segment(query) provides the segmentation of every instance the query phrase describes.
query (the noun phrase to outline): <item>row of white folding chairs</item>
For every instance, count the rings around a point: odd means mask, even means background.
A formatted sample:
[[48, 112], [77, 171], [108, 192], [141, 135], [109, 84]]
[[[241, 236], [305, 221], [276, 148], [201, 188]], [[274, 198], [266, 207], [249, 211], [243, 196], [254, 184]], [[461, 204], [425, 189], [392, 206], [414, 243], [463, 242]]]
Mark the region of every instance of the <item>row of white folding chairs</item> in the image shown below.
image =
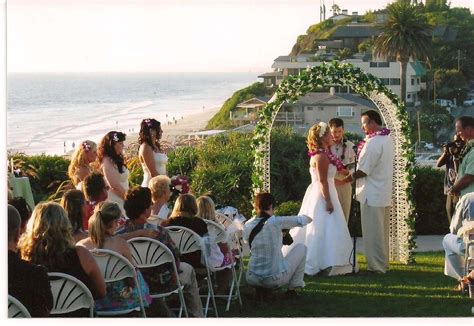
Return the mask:
[[[239, 300], [240, 305], [242, 305], [238, 280], [235, 270], [235, 263], [225, 267], [219, 268], [214, 268], [209, 265], [208, 260], [206, 245], [203, 238], [193, 231], [187, 228], [179, 226], [168, 226], [167, 229], [172, 239], [177, 246], [181, 254], [185, 254], [200, 251], [204, 262], [204, 266], [206, 270], [207, 294], [203, 296], [206, 300], [204, 307], [204, 316], [207, 317], [211, 302], [216, 317], [218, 317], [218, 313], [212, 281], [212, 273], [227, 268], [231, 268], [232, 272], [232, 284], [228, 294], [219, 296], [226, 297], [227, 301], [226, 312], [229, 308], [231, 299], [235, 298]], [[215, 222], [206, 221], [208, 227], [215, 236], [214, 242], [216, 243], [223, 242], [225, 237], [225, 231], [224, 227]]]

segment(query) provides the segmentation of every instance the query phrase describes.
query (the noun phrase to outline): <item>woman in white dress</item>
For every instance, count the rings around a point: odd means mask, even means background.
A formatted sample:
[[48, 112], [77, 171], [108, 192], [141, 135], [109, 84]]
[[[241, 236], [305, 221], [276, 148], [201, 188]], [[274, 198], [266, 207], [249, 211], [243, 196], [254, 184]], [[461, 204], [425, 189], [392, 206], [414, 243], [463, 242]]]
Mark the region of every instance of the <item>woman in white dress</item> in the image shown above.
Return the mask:
[[313, 223], [300, 228], [294, 228], [290, 232], [294, 240], [294, 244], [282, 250], [291, 250], [292, 246], [298, 243], [304, 243], [307, 247], [305, 274], [314, 275], [324, 270], [328, 270], [330, 276], [350, 273], [352, 269], [352, 243], [341, 205], [338, 199], [334, 178], [337, 170], [344, 172], [344, 167], [341, 161], [331, 154], [329, 148], [332, 144], [332, 137], [326, 123], [321, 122], [311, 127], [308, 134], [307, 143], [310, 157], [310, 165], [311, 183], [308, 187], [303, 200], [299, 215], [307, 215], [313, 219]]
[[125, 213], [123, 206], [125, 195], [129, 188], [128, 178], [129, 172], [126, 166], [123, 152], [124, 146], [124, 142], [126, 138], [126, 134], [116, 131], [111, 131], [104, 136], [100, 143], [98, 150], [98, 158], [101, 165], [102, 172], [106, 181], [109, 186], [107, 202], [109, 201], [117, 203], [122, 211], [122, 213], [125, 217]]
[[162, 131], [160, 122], [154, 119], [144, 119], [141, 123], [139, 138], [140, 147], [139, 148], [139, 159], [144, 172], [143, 180], [141, 186], [144, 187], [148, 187], [149, 181], [154, 177], [158, 175], [166, 175], [166, 167], [168, 158], [160, 146], [160, 141], [163, 131]]

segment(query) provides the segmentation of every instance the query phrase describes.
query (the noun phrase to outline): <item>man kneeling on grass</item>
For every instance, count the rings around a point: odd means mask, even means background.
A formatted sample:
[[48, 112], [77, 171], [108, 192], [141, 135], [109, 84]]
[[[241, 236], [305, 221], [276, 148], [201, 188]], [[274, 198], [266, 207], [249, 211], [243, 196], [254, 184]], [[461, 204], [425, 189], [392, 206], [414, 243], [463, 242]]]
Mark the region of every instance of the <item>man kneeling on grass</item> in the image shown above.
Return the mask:
[[260, 193], [256, 195], [255, 206], [257, 216], [248, 221], [244, 226], [243, 237], [245, 241], [249, 243], [251, 252], [246, 279], [248, 284], [256, 287], [257, 295], [257, 299], [267, 299], [268, 289], [275, 289], [285, 286], [289, 288], [285, 295], [291, 298], [297, 295], [295, 289], [304, 287], [304, 272], [306, 257], [306, 246], [303, 244], [296, 244], [293, 249], [284, 257], [281, 250], [283, 238], [282, 234], [282, 230], [305, 225], [313, 221], [309, 216], [294, 216], [282, 217], [273, 215], [274, 197], [269, 193]]

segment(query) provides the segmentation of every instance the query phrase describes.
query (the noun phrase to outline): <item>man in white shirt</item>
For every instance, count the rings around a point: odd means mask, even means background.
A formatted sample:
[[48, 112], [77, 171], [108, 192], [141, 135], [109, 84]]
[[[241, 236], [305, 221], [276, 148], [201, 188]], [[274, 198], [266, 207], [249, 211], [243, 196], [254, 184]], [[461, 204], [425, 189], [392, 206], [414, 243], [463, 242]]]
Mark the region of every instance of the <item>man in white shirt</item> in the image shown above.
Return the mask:
[[[328, 122], [333, 140], [333, 144], [330, 148], [333, 155], [340, 159], [345, 166], [355, 161], [354, 143], [344, 138], [344, 123], [342, 119], [338, 118], [333, 118]], [[347, 223], [348, 223], [350, 212], [352, 196], [352, 184], [344, 182], [340, 183], [338, 182], [346, 176], [338, 171], [335, 176], [338, 198], [343, 210], [343, 213]]]
[[394, 154], [393, 143], [388, 129], [382, 127], [382, 121], [379, 113], [372, 109], [363, 113], [361, 117], [362, 128], [366, 134], [365, 144], [359, 147], [359, 157], [356, 172], [347, 176], [344, 180], [348, 182], [356, 180], [356, 197], [361, 206], [361, 219], [364, 248], [369, 271], [380, 273], [385, 273], [389, 266], [388, 262], [389, 244], [389, 223], [392, 192], [393, 164]]

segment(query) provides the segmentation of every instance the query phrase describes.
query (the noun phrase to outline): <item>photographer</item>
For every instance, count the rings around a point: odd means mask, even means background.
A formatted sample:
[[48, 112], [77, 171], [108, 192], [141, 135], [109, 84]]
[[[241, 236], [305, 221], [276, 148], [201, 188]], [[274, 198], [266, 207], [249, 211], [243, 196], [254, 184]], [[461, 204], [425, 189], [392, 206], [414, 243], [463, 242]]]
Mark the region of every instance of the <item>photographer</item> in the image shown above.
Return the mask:
[[313, 221], [309, 216], [294, 216], [282, 217], [273, 215], [274, 197], [269, 193], [260, 193], [256, 195], [255, 206], [257, 216], [251, 219], [244, 225], [243, 236], [244, 240], [249, 243], [251, 252], [246, 279], [248, 284], [256, 287], [258, 299], [268, 299], [266, 289], [275, 289], [286, 285], [289, 288], [285, 295], [290, 298], [297, 296], [295, 289], [306, 286], [303, 280], [306, 257], [306, 246], [303, 244], [296, 244], [284, 257], [282, 253], [283, 238], [282, 230], [305, 225]]
[[437, 167], [441, 167], [445, 165], [444, 192], [446, 196], [446, 210], [449, 223], [451, 223], [451, 220], [454, 210], [456, 204], [459, 199], [456, 195], [449, 193], [449, 190], [453, 185], [456, 179], [459, 166], [459, 156], [464, 145], [463, 141], [459, 135], [455, 135], [453, 142], [447, 144], [443, 146], [444, 152], [439, 158], [437, 162]]

